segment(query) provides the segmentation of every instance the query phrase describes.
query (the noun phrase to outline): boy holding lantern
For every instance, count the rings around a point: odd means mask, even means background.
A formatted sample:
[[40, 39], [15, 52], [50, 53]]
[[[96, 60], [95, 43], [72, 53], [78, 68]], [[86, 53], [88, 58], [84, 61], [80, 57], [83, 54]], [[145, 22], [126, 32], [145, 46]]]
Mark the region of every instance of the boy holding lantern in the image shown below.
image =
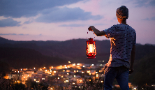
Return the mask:
[[120, 6], [116, 11], [116, 13], [117, 19], [120, 24], [114, 25], [111, 27], [102, 31], [100, 31], [93, 26], [91, 26], [87, 29], [90, 31], [92, 31], [98, 36], [103, 36], [103, 35], [108, 38], [110, 38], [110, 42], [111, 46], [110, 51], [110, 57], [108, 63], [106, 64], [105, 71], [104, 89], [105, 90], [112, 90], [112, 84], [115, 78], [120, 86], [121, 90], [129, 90], [128, 83], [129, 72], [130, 73], [134, 72], [133, 71], [133, 66], [135, 55], [135, 51], [136, 37], [136, 33], [134, 29], [126, 23], [126, 19], [128, 19], [128, 8], [125, 6]]

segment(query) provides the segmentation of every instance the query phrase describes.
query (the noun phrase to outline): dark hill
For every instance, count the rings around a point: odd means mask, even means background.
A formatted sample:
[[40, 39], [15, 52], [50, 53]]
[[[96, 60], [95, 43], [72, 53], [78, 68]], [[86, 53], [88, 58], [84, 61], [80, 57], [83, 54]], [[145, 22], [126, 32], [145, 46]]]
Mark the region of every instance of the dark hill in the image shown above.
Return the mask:
[[0, 60], [7, 63], [11, 66], [15, 68], [28, 67], [28, 68], [37, 67], [47, 66], [54, 65], [58, 65], [62, 64], [67, 63], [67, 61], [61, 58], [55, 57], [51, 57], [42, 55], [41, 53], [32, 49], [22, 48], [16, 48], [4, 47], [0, 47]]
[[152, 53], [152, 54], [144, 56], [144, 57], [136, 61], [134, 65], [134, 71], [132, 75], [131, 73], [130, 80], [133, 84], [141, 86], [145, 86], [147, 83], [147, 85], [151, 85], [155, 83], [155, 64], [154, 66], [155, 62], [155, 53]]
[[[59, 59], [61, 58], [63, 60], [55, 60], [58, 62], [62, 62], [60, 61], [65, 60], [69, 60], [73, 62], [90, 63], [97, 63], [99, 59], [100, 60], [104, 60], [106, 64], [107, 60], [108, 62], [110, 48], [110, 44], [109, 40], [104, 40], [100, 41], [96, 40], [97, 53], [96, 58], [97, 59], [88, 59], [87, 60], [85, 51], [86, 49], [86, 39], [75, 39], [64, 41], [15, 41], [9, 40], [2, 38], [0, 38], [0, 47], [3, 48], [5, 47], [6, 50], [4, 50], [8, 55], [7, 58], [8, 56], [13, 54], [9, 54], [13, 49], [15, 54], [16, 52], [16, 58], [20, 57], [18, 56], [19, 54], [22, 59], [24, 56], [25, 61], [29, 61], [29, 62], [33, 60], [40, 60], [40, 62], [43, 62], [45, 60], [41, 60], [46, 57], [51, 58], [59, 57]], [[146, 44], [146, 45], [137, 44], [136, 47], [136, 60], [139, 60], [145, 56], [155, 52], [155, 46], [153, 45]], [[45, 63], [48, 63], [50, 60], [53, 64], [55, 62], [53, 61], [48, 59]], [[31, 52], [28, 54], [26, 56], [24, 52], [29, 52], [27, 51]], [[21, 49], [24, 51], [19, 52], [20, 50]], [[16, 49], [19, 50], [17, 53]], [[34, 56], [35, 56], [36, 59], [34, 59]], [[33, 56], [34, 53], [35, 55]], [[12, 49], [9, 49], [10, 48]]]

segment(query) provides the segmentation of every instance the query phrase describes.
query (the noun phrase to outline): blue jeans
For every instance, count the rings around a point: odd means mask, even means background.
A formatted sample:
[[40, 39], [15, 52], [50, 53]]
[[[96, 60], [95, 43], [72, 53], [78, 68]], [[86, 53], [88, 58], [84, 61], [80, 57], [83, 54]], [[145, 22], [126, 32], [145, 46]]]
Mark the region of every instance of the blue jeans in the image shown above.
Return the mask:
[[115, 78], [116, 78], [117, 81], [120, 86], [121, 90], [129, 90], [128, 81], [129, 73], [129, 69], [123, 66], [119, 67], [107, 67], [105, 70], [104, 86], [104, 90], [112, 90], [112, 85]]

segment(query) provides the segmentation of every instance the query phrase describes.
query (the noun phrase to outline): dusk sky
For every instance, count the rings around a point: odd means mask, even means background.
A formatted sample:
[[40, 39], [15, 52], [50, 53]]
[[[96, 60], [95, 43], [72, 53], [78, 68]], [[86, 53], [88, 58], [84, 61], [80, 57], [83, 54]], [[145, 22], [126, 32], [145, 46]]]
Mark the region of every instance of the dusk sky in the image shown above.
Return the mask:
[[0, 0], [0, 37], [6, 38], [7, 39], [20, 41], [41, 40], [45, 41], [47, 40], [66, 41], [64, 40], [76, 39], [81, 38], [86, 39], [90, 37], [95, 37], [96, 40], [109, 40], [104, 37], [99, 37], [95, 36], [91, 31], [87, 35], [88, 27], [90, 26], [95, 26], [97, 29], [102, 30], [106, 29], [110, 27], [115, 24], [118, 24], [116, 16], [116, 9], [121, 6], [124, 5], [129, 9], [129, 18], [127, 21], [128, 24], [133, 27], [136, 31], [137, 38], [136, 42], [138, 43], [145, 44], [155, 44], [155, 0]]

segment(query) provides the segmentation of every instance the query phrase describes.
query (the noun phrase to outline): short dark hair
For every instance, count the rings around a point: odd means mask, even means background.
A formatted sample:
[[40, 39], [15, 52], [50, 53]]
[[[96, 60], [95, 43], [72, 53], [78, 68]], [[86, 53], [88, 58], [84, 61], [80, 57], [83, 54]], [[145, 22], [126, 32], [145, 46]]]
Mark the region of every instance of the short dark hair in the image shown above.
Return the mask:
[[128, 8], [126, 6], [122, 6], [118, 8], [117, 8], [116, 12], [116, 16], [121, 19], [128, 19], [128, 15], [129, 17], [128, 12]]

